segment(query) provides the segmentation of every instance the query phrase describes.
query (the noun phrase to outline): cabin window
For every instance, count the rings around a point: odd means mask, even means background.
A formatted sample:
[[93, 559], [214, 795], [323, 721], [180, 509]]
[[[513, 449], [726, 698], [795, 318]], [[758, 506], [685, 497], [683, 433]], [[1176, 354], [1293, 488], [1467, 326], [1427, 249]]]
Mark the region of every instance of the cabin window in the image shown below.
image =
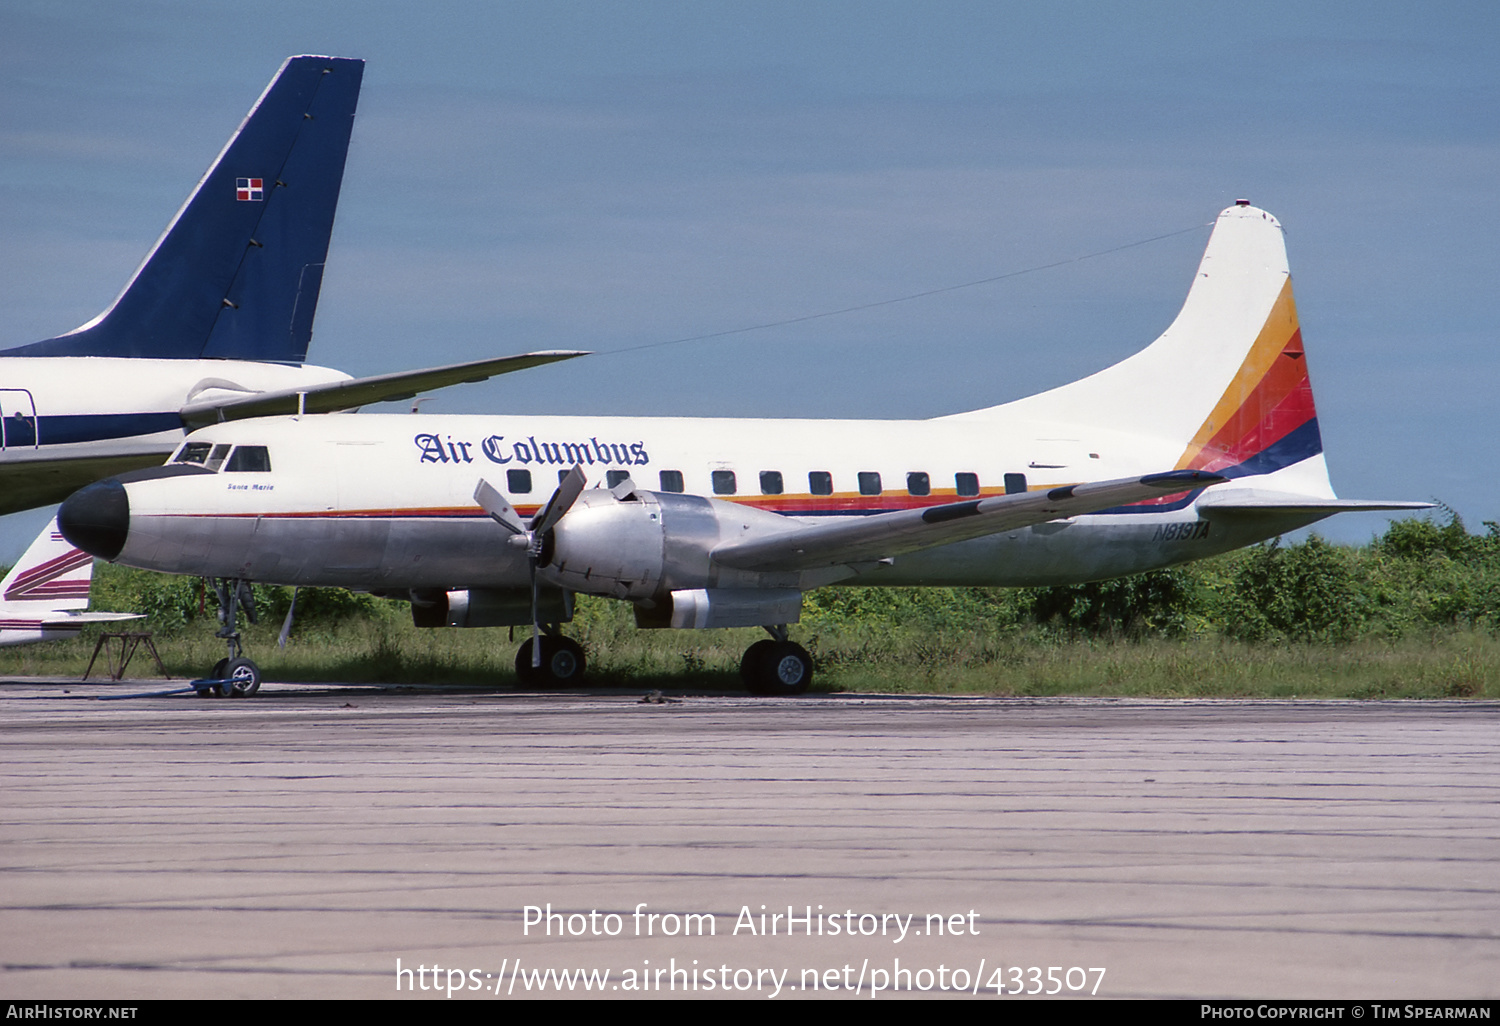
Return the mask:
[[228, 472], [271, 472], [271, 467], [267, 446], [245, 446], [241, 445], [235, 448], [224, 468]]
[[955, 474], [956, 491], [959, 496], [978, 496], [980, 491], [977, 474], [965, 472]]
[[607, 471], [606, 476], [606, 483], [607, 487], [612, 488], [631, 477], [629, 471], [616, 469]]
[[762, 494], [769, 495], [779, 495], [784, 493], [783, 478], [780, 471], [761, 471], [760, 476], [760, 489]]
[[882, 494], [881, 475], [877, 472], [859, 472], [858, 477], [860, 494], [870, 496]]
[[818, 495], [831, 495], [833, 491], [832, 475], [828, 472], [822, 471], [814, 471], [809, 473], [809, 486], [811, 494]]
[[568, 475], [571, 468], [567, 469], [557, 471], [557, 476], [558, 484], [561, 485]]
[[663, 492], [682, 493], [685, 489], [682, 471], [672, 470], [662, 470], [660, 474], [660, 487]]
[[1004, 477], [1005, 490], [1006, 494], [1012, 494], [1025, 493], [1028, 489], [1027, 479], [1025, 473], [1006, 473]]
[[209, 442], [189, 442], [184, 445], [173, 459], [173, 463], [196, 464], [200, 465], [205, 463], [213, 447]]
[[931, 490], [929, 474], [922, 472], [910, 472], [907, 476], [907, 490], [910, 495], [917, 496], [925, 496], [930, 494]]
[[526, 494], [531, 492], [532, 488], [531, 472], [526, 469], [508, 469], [507, 474], [507, 482], [509, 491], [514, 494]]
[[723, 495], [731, 495], [736, 493], [737, 489], [735, 474], [732, 470], [714, 470], [712, 474], [712, 486], [714, 494]]

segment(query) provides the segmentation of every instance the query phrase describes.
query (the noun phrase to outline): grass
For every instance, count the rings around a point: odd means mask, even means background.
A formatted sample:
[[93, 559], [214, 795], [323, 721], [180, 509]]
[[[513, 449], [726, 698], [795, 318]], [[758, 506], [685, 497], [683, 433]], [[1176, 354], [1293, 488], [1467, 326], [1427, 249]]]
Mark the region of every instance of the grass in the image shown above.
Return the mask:
[[[810, 623], [792, 632], [816, 657], [815, 691], [1053, 696], [1329, 698], [1500, 698], [1500, 642], [1485, 631], [1461, 628], [1391, 641], [1368, 638], [1348, 643], [1244, 643], [1220, 638], [1129, 640], [1068, 638], [1037, 628], [990, 628], [981, 624], [964, 631], [849, 623]], [[514, 684], [513, 660], [526, 628], [467, 630], [419, 630], [395, 606], [379, 614], [304, 627], [282, 652], [274, 642], [279, 623], [248, 628], [245, 651], [260, 664], [267, 679], [312, 682], [408, 683], [508, 687]], [[643, 631], [635, 629], [628, 609], [619, 603], [582, 603], [579, 617], [567, 631], [588, 650], [592, 686], [739, 689], [738, 662], [746, 646], [764, 634], [754, 629], [706, 631]], [[80, 677], [94, 646], [92, 630], [74, 641], [0, 649], [0, 674]], [[155, 645], [174, 677], [204, 676], [226, 650], [203, 622], [158, 634]], [[144, 653], [137, 653], [130, 667], [132, 676], [146, 678], [156, 671]]]

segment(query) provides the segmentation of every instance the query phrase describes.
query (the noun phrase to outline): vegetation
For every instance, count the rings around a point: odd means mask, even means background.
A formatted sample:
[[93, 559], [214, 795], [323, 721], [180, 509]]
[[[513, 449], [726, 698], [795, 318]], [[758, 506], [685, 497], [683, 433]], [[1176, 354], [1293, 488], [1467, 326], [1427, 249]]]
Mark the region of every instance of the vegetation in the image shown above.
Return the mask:
[[[1089, 585], [1024, 589], [825, 589], [809, 595], [795, 636], [813, 652], [819, 667], [814, 689], [1029, 695], [1389, 697], [1500, 697], [1500, 524], [1473, 535], [1450, 510], [1445, 519], [1407, 518], [1361, 549], [1332, 545], [1315, 536], [1295, 546], [1274, 542], [1183, 567]], [[271, 679], [491, 686], [513, 683], [512, 659], [525, 630], [426, 630], [413, 628], [406, 604], [333, 589], [301, 590], [290, 643], [278, 651], [275, 638], [292, 597], [289, 589], [263, 587], [255, 592], [259, 624], [246, 630], [246, 647]], [[570, 633], [590, 652], [594, 684], [639, 687], [738, 688], [738, 659], [760, 631], [638, 631], [624, 604], [582, 597]], [[214, 637], [216, 604], [200, 581], [100, 565], [96, 576], [95, 607], [141, 610], [171, 673], [202, 675], [225, 651]], [[94, 647], [93, 630], [77, 641], [0, 650], [0, 673], [77, 675]], [[131, 674], [146, 675], [148, 667], [136, 662]]]

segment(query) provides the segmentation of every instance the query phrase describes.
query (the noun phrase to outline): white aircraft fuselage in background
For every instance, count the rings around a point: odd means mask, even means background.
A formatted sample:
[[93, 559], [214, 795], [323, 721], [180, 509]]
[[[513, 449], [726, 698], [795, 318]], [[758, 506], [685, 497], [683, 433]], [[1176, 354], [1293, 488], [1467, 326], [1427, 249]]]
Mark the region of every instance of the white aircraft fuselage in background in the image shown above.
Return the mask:
[[[1147, 349], [1086, 379], [1002, 406], [924, 421], [855, 421], [496, 416], [340, 416], [266, 419], [195, 431], [168, 466], [93, 485], [65, 502], [58, 521], [72, 542], [104, 558], [167, 572], [287, 584], [336, 585], [410, 596], [418, 624], [480, 626], [532, 621], [532, 578], [552, 595], [536, 619], [567, 620], [569, 593], [597, 594], [632, 602], [642, 627], [766, 626], [778, 640], [745, 656], [751, 688], [775, 693], [804, 687], [811, 662], [784, 638], [806, 590], [837, 582], [877, 585], [1026, 585], [1082, 582], [1158, 568], [1230, 550], [1311, 523], [1340, 510], [1421, 508], [1425, 503], [1340, 501], [1329, 484], [1280, 226], [1268, 213], [1239, 202], [1221, 214], [1183, 309], [1169, 329]], [[562, 660], [567, 677], [582, 651]]]
[[112, 474], [157, 464], [177, 447], [185, 432], [208, 423], [280, 413], [340, 410], [579, 355], [575, 353], [530, 354], [355, 380], [341, 371], [305, 364], [363, 72], [363, 60], [304, 56], [288, 58], [115, 301], [95, 319], [63, 335], [0, 352], [0, 515], [61, 501], [79, 487]]
[[[319, 386], [352, 379], [347, 374], [328, 368], [228, 360], [80, 357], [0, 357], [0, 515], [57, 502], [91, 481], [128, 470], [158, 464], [180, 444], [187, 429], [179, 411], [192, 400], [239, 399], [258, 392], [315, 390]], [[204, 383], [216, 381], [235, 383], [235, 390]]]

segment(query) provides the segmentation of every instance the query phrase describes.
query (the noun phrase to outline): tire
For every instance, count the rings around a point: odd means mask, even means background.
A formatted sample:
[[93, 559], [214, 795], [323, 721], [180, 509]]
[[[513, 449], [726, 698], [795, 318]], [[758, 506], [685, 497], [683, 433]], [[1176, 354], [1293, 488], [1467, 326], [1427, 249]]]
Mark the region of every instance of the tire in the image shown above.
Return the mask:
[[753, 643], [745, 652], [740, 663], [740, 677], [748, 691], [753, 694], [767, 694], [762, 689], [762, 678], [767, 671], [762, 668], [762, 663], [776, 643], [770, 639], [763, 639]]
[[258, 691], [261, 681], [261, 676], [258, 667], [250, 659], [237, 658], [232, 660], [227, 660], [223, 673], [226, 683], [219, 686], [220, 697], [250, 697]]
[[[805, 648], [793, 642], [771, 642], [753, 644], [742, 661], [742, 674], [747, 664], [752, 673], [747, 685], [752, 693], [767, 696], [790, 696], [805, 693], [811, 683], [813, 672], [812, 658]], [[769, 645], [756, 654], [755, 650], [761, 644]]]
[[582, 647], [571, 639], [559, 636], [542, 636], [541, 641], [541, 666], [532, 667], [532, 639], [527, 639], [517, 652], [515, 666], [518, 681], [525, 686], [543, 688], [562, 688], [576, 686], [580, 683], [586, 671], [586, 657]]

